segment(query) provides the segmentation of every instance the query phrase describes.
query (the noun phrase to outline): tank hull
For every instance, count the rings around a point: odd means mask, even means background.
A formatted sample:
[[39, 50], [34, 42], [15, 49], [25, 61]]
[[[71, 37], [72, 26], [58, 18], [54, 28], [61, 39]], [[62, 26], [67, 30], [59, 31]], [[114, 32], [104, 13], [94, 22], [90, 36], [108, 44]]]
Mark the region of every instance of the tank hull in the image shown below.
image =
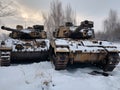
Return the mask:
[[[113, 71], [113, 70], [119, 62], [119, 56], [118, 51], [116, 46], [115, 46], [111, 43], [107, 41], [103, 41], [95, 40], [97, 41], [91, 40], [80, 40], [64, 39], [55, 39], [51, 44], [51, 46], [52, 50], [50, 50], [54, 53], [53, 58], [53, 59], [55, 63], [55, 70], [56, 68], [59, 69], [66, 69], [67, 65], [67, 64], [82, 63], [88, 63], [98, 66], [104, 70], [105, 71]], [[64, 55], [66, 55], [67, 58], [66, 59]], [[55, 60], [54, 58], [55, 56]]]

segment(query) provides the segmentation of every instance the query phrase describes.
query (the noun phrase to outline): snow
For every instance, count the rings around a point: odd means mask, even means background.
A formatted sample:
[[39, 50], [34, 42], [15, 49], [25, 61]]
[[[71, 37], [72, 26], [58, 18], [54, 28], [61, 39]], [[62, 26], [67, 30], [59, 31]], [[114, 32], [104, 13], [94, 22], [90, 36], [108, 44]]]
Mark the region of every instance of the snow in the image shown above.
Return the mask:
[[[40, 51], [49, 50], [50, 45], [50, 41], [47, 39], [36, 39], [36, 41], [35, 43], [35, 40], [27, 41], [26, 41], [15, 39], [10, 38], [5, 41], [6, 46], [5, 44], [6, 47], [11, 47], [13, 51], [17, 51], [17, 49], [15, 48], [17, 44], [20, 44], [25, 48], [21, 50], [24, 51]], [[39, 46], [39, 48], [36, 44], [36, 42], [39, 43], [44, 42], [45, 42], [45, 46], [43, 47]], [[24, 45], [27, 43], [28, 43], [32, 46], [28, 48], [26, 48], [28, 47]]]
[[0, 67], [0, 90], [119, 90], [120, 88], [120, 64], [118, 65], [114, 71], [110, 73], [113, 76], [104, 77], [106, 76], [98, 75], [96, 76], [88, 74], [94, 70], [96, 70], [101, 71], [97, 68], [89, 68], [91, 67], [83, 68], [79, 68], [64, 70], [58, 71], [54, 70], [54, 65], [49, 62], [39, 62], [41, 63], [36, 63], [25, 65], [14, 65], [7, 67]]
[[25, 29], [23, 30], [21, 30], [21, 32], [26, 33], [28, 34], [32, 32], [31, 30]]
[[99, 52], [103, 50], [104, 52], [104, 49], [100, 47], [90, 47], [78, 45], [77, 43], [72, 44], [74, 45], [70, 45], [70, 50], [74, 52], [77, 51], [82, 51], [83, 53], [86, 52], [84, 53], [88, 52], [91, 53], [89, 52], [97, 53], [101, 53]]
[[92, 30], [90, 30], [86, 33], [88, 33], [88, 36], [92, 36], [93, 34]]
[[[96, 41], [94, 41], [90, 40], [92, 41], [88, 40], [84, 40], [86, 41], [82, 41], [85, 46], [112, 46], [115, 45], [111, 42], [105, 41], [98, 41], [100, 40]], [[101, 44], [100, 45], [100, 43], [101, 43]]]
[[[84, 53], [88, 52], [89, 54], [91, 52], [96, 53], [100, 53], [101, 51], [105, 51], [106, 48], [106, 50], [112, 52], [110, 51], [114, 51], [118, 52], [117, 48], [113, 43], [106, 41], [101, 41], [97, 40], [99, 41], [85, 40], [78, 40], [64, 39], [56, 39], [55, 41], [56, 47], [59, 46], [63, 46], [63, 49], [66, 45], [69, 49], [69, 51], [74, 52], [78, 51], [82, 51]], [[59, 48], [58, 52], [60, 50]], [[62, 48], [61, 49], [62, 51]]]
[[62, 46], [60, 45], [64, 46], [68, 46], [69, 45], [67, 40], [63, 39], [57, 39], [55, 40], [56, 46]]
[[56, 48], [56, 51], [59, 52], [69, 52], [69, 49], [67, 48], [63, 48], [60, 47]]
[[114, 43], [114, 45], [118, 48], [116, 49], [120, 50], [120, 43]]
[[10, 52], [1, 52], [1, 54], [10, 54]]
[[72, 31], [74, 31], [79, 27], [75, 26], [71, 26], [70, 29]]

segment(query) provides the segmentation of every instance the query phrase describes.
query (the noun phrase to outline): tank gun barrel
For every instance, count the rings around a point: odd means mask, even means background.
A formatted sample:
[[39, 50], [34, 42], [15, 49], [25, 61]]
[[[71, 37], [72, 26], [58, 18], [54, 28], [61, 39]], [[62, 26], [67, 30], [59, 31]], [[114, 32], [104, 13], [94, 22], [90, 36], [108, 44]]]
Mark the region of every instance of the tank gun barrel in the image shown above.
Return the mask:
[[10, 28], [8, 27], [2, 26], [1, 29], [9, 31], [18, 32], [24, 33], [22, 31], [15, 29]]
[[2, 25], [1, 29], [9, 31], [18, 32], [20, 32], [23, 33], [19, 30], [15, 29], [3, 26]]
[[[45, 31], [39, 31], [42, 30], [38, 27], [37, 26], [34, 30], [33, 28], [31, 29], [32, 28], [28, 29], [22, 29], [21, 27], [16, 29], [13, 29], [8, 27], [2, 26], [1, 29], [9, 31], [13, 32], [12, 33], [11, 32], [9, 36], [13, 38], [15, 38], [19, 39], [17, 38], [22, 39], [34, 39], [47, 38], [46, 33]], [[42, 25], [41, 27], [43, 27]]]

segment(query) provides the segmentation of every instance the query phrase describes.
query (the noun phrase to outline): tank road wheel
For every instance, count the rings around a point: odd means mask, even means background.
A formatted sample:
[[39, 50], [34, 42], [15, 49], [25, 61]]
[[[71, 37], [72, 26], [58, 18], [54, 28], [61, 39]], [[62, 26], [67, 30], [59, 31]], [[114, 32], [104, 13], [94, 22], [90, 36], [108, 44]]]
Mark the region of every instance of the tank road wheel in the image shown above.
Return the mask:
[[66, 67], [68, 63], [68, 54], [64, 53], [57, 53], [57, 54], [53, 56], [53, 60], [55, 61], [53, 61], [55, 66], [55, 70], [62, 70], [66, 69]]
[[120, 58], [119, 59], [119, 54], [117, 53], [109, 53], [107, 57], [106, 65], [105, 63], [103, 66], [103, 71], [113, 71], [113, 70], [119, 62]]

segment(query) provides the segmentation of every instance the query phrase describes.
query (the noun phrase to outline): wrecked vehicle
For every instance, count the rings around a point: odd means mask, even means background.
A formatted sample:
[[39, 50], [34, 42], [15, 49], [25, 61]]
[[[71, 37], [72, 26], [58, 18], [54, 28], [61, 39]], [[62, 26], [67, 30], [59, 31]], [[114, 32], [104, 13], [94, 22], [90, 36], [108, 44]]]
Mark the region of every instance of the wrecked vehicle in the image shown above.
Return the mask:
[[27, 29], [23, 29], [23, 26], [19, 25], [18, 26], [17, 24], [16, 29], [8, 28], [9, 27], [2, 26], [1, 29], [9, 31], [11, 31], [11, 33], [9, 35], [9, 39], [2, 41], [1, 40], [0, 51], [0, 62], [1, 66], [6, 66], [10, 65], [11, 62], [23, 62], [27, 61], [28, 62], [33, 62], [31, 61], [37, 62], [43, 60], [47, 60], [49, 55], [49, 48], [50, 44], [48, 39], [47, 38], [46, 32], [44, 30], [44, 26], [42, 25], [35, 25], [32, 27], [28, 27]]
[[92, 21], [90, 21], [86, 20], [80, 23], [82, 24], [78, 26], [74, 26], [71, 22], [67, 22], [66, 25], [62, 26], [61, 25], [58, 29], [57, 28], [53, 34], [54, 35], [54, 39], [51, 42], [51, 46], [50, 50], [52, 54], [51, 53], [51, 57], [54, 63], [56, 71], [57, 70], [66, 69], [66, 68], [69, 62], [70, 64], [79, 63], [89, 63], [94, 64], [100, 67], [104, 71], [113, 71], [116, 66], [119, 62], [119, 52], [116, 46], [115, 46], [110, 42], [106, 41], [96, 40], [95, 37], [93, 26], [94, 25]]

